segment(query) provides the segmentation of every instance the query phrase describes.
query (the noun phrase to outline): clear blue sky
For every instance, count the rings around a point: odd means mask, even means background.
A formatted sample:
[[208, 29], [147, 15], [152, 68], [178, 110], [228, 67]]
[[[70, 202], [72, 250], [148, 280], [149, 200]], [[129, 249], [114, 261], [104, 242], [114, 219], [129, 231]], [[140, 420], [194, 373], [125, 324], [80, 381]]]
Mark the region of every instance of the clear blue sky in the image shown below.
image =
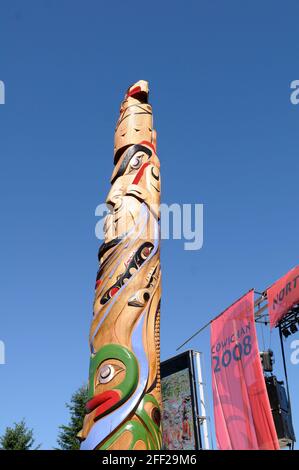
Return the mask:
[[[182, 241], [164, 241], [162, 245], [163, 276], [163, 296], [161, 338], [163, 359], [173, 355], [177, 346], [196, 329], [213, 317], [251, 287], [263, 289], [298, 263], [298, 160], [299, 107], [290, 103], [290, 81], [299, 79], [298, 2], [217, 0], [194, 1], [152, 0], [148, 2], [84, 0], [2, 0], [0, 20], [0, 79], [6, 84], [6, 105], [0, 106], [1, 204], [1, 254], [0, 339], [6, 343], [7, 364], [0, 366], [0, 434], [7, 425], [25, 417], [43, 448], [55, 447], [58, 425], [65, 422], [68, 416], [64, 403], [87, 378], [89, 357], [88, 342], [99, 241], [94, 237], [95, 207], [106, 199], [112, 167], [113, 134], [120, 102], [127, 86], [141, 78], [149, 81], [157, 131], [163, 181], [163, 203], [205, 203], [204, 248], [198, 252], [184, 251]], [[287, 351], [296, 430], [299, 438], [298, 366], [290, 365], [289, 340]], [[206, 353], [207, 380], [209, 384], [209, 336], [207, 331], [190, 345]]]

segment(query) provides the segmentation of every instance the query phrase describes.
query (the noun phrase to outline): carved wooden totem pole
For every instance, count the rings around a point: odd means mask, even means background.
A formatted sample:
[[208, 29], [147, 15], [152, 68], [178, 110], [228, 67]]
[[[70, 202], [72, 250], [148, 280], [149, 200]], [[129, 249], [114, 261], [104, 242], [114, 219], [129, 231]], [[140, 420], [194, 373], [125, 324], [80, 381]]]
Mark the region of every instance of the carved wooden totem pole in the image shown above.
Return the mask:
[[111, 188], [106, 202], [110, 211], [106, 218], [104, 227], [105, 239], [99, 250], [99, 269], [96, 280], [94, 310], [90, 333], [91, 355], [89, 377], [89, 394], [83, 428], [80, 433], [81, 449], [124, 450], [161, 449], [160, 378], [160, 345], [159, 341], [161, 288], [159, 216], [160, 192], [160, 166], [156, 151], [156, 134], [153, 128], [152, 109], [148, 102], [148, 83], [141, 80], [128, 89], [120, 109], [120, 115], [115, 129], [114, 162], [115, 167], [111, 179]]

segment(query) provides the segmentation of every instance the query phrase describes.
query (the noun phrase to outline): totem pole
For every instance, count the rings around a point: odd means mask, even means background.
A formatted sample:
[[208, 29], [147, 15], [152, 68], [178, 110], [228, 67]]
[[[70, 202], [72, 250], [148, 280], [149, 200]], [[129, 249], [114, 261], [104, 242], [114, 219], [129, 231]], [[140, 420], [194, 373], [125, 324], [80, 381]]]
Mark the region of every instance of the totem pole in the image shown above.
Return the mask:
[[90, 333], [90, 345], [91, 353], [89, 377], [89, 394], [83, 428], [79, 435], [82, 450], [100, 449], [105, 450], [155, 450], [161, 448], [161, 424], [160, 344], [159, 339], [161, 286], [159, 216], [160, 192], [160, 166], [156, 151], [156, 136], [152, 120], [152, 109], [148, 102], [148, 82], [140, 81], [129, 88], [121, 105], [120, 114], [115, 131], [114, 158], [114, 169], [111, 179], [111, 188], [106, 201], [110, 211], [106, 218], [104, 228], [104, 241], [99, 250], [99, 268], [96, 279], [94, 309]]

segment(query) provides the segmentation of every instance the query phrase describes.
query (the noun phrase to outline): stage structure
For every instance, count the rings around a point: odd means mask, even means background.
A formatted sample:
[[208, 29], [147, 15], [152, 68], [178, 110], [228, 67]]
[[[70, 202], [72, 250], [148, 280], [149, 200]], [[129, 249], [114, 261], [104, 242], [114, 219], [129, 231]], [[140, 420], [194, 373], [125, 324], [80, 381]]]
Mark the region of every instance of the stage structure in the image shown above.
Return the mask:
[[[288, 381], [287, 365], [284, 348], [284, 340], [299, 331], [299, 266], [296, 266], [265, 290], [261, 291], [253, 290], [256, 297], [254, 301], [254, 317], [255, 323], [259, 323], [272, 328], [276, 327], [279, 333], [285, 381], [279, 381], [273, 373], [273, 351], [270, 349], [259, 353], [270, 406], [280, 448], [288, 447], [292, 449], [296, 440], [292, 420], [291, 399]], [[178, 347], [177, 351], [179, 350], [212, 324], [219, 316], [204, 325]], [[225, 366], [228, 366], [225, 359]], [[231, 405], [233, 401], [231, 396]], [[227, 358], [229, 354], [227, 351]]]
[[90, 347], [89, 394], [83, 428], [79, 436], [82, 441], [80, 449], [123, 450], [135, 450], [160, 449], [162, 444], [161, 425], [160, 334], [160, 292], [161, 288], [159, 215], [160, 195], [160, 166], [156, 151], [156, 133], [153, 127], [152, 109], [148, 102], [148, 82], [140, 81], [129, 88], [121, 105], [120, 114], [115, 131], [114, 154], [114, 169], [111, 179], [112, 186], [106, 201], [110, 213], [106, 217], [104, 229], [104, 242], [99, 250], [99, 268], [96, 279], [93, 317], [90, 332]]

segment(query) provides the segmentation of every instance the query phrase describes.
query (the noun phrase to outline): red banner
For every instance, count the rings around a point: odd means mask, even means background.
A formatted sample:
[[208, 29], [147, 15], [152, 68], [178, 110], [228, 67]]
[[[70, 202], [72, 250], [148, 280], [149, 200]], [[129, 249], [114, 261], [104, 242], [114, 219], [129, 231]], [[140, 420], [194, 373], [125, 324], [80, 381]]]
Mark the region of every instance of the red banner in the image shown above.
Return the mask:
[[272, 450], [279, 449], [277, 435], [271, 411], [261, 364], [257, 342], [254, 318], [254, 292], [250, 291], [211, 323], [211, 331], [212, 377], [213, 383], [214, 414], [218, 449], [224, 450], [252, 450], [267, 449]]
[[278, 323], [295, 304], [299, 303], [299, 265], [290, 271], [284, 276], [275, 283], [269, 288], [267, 290], [268, 305], [270, 320], [270, 324], [271, 328], [277, 325]]

